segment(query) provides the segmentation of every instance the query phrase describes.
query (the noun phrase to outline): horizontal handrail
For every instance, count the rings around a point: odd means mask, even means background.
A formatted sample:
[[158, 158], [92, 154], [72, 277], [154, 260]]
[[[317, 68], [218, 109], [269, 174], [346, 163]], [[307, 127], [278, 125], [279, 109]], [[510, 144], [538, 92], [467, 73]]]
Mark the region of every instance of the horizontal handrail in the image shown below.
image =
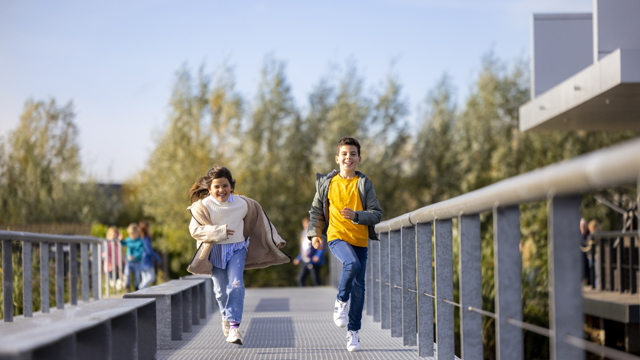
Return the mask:
[[0, 240], [39, 242], [58, 243], [88, 243], [99, 244], [107, 240], [100, 238], [87, 236], [65, 235], [57, 235], [37, 233], [6, 231], [0, 231]]
[[421, 223], [431, 222], [436, 219], [448, 219], [467, 214], [475, 214], [491, 210], [498, 206], [503, 207], [546, 199], [551, 195], [568, 195], [610, 187], [634, 183], [640, 174], [640, 139], [635, 139], [621, 144], [593, 152], [504, 180], [457, 197], [424, 207], [380, 223], [375, 228], [378, 233], [391, 231]]
[[607, 239], [611, 239], [621, 237], [636, 237], [639, 235], [637, 231], [632, 232], [616, 231], [601, 231], [603, 232], [598, 232], [589, 234], [588, 237], [589, 240]]

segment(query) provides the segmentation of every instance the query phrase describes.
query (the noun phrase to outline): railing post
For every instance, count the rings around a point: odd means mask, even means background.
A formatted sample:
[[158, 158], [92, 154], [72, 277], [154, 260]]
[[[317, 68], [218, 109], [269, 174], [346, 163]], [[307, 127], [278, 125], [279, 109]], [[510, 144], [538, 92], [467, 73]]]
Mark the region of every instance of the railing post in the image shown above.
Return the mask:
[[460, 239], [459, 248], [459, 261], [460, 277], [459, 286], [461, 309], [460, 313], [461, 341], [461, 357], [466, 360], [483, 360], [483, 338], [482, 315], [468, 310], [469, 307], [482, 308], [481, 250], [480, 218], [478, 214], [459, 216], [458, 223]]
[[[114, 284], [113, 289], [115, 294], [117, 292], [116, 283], [116, 278], [117, 278], [116, 274], [117, 270], [116, 263], [116, 254], [115, 252], [117, 247], [116, 244], [116, 240], [109, 242], [109, 248], [111, 252], [111, 267], [112, 271], [109, 272], [109, 279], [114, 281]], [[107, 260], [108, 258], [108, 253], [107, 255]]]
[[64, 262], [63, 243], [58, 242], [55, 246], [56, 251], [55, 254], [56, 276], [56, 305], [57, 309], [64, 309]]
[[45, 242], [40, 242], [40, 275], [41, 297], [41, 309], [42, 313], [50, 313], [50, 304], [49, 295], [50, 291], [49, 284], [49, 243]]
[[381, 303], [381, 329], [390, 329], [390, 292], [389, 255], [390, 233], [381, 233], [380, 254], [380, 287], [381, 297], [380, 295]]
[[77, 305], [78, 291], [78, 266], [77, 251], [78, 245], [75, 243], [69, 243], [69, 277], [70, 299], [70, 305]]
[[26, 317], [33, 317], [33, 308], [32, 275], [32, 243], [28, 241], [23, 241], [22, 244], [23, 266], [23, 315]]
[[[104, 290], [105, 290], [106, 297], [109, 298], [110, 296], [110, 276], [111, 274], [109, 270], [108, 263], [108, 253], [103, 259], [101, 253], [101, 268], [104, 274], [105, 282]], [[105, 241], [107, 242], [102, 242], [102, 247], [107, 253], [111, 243], [111, 241]]]
[[432, 236], [431, 223], [417, 223], [417, 258], [420, 262], [417, 264], [418, 315], [418, 332], [419, 330], [418, 352], [420, 357], [432, 357], [434, 350], [433, 323], [433, 301], [431, 297], [424, 295], [426, 294], [433, 295], [433, 289], [432, 278], [433, 274], [432, 261]]
[[583, 256], [579, 247], [582, 239], [579, 227], [582, 197], [578, 195], [562, 197], [554, 197], [549, 199], [548, 229], [548, 260], [550, 288], [549, 296], [550, 306], [550, 325], [551, 333], [550, 344], [551, 360], [581, 360], [585, 358], [584, 350], [565, 343], [564, 338], [567, 334], [583, 339], [582, 272], [575, 265], [581, 263]]
[[2, 266], [3, 274], [3, 310], [4, 322], [13, 322], [13, 283], [12, 260], [12, 240], [2, 240], [2, 256], [3, 262]]
[[435, 267], [436, 291], [436, 329], [437, 359], [440, 360], [444, 359], [449, 360], [454, 359], [455, 354], [454, 339], [454, 310], [453, 306], [444, 302], [443, 298], [453, 302], [453, 283], [452, 240], [452, 221], [449, 219], [435, 221]]
[[519, 250], [520, 238], [519, 206], [515, 205], [508, 207], [495, 207], [493, 212], [494, 218], [494, 248], [496, 327], [496, 348], [497, 360], [514, 360], [523, 359], [523, 335], [521, 329], [507, 322], [508, 317], [521, 322], [522, 318], [521, 277], [522, 270], [521, 266], [522, 258]]
[[[381, 241], [372, 241], [372, 252], [371, 256], [372, 260], [372, 273], [373, 309], [373, 322], [380, 322], [380, 245]], [[380, 238], [382, 234], [378, 234], [378, 238]]]
[[402, 287], [401, 244], [401, 234], [400, 230], [395, 230], [390, 232], [389, 248], [390, 280], [390, 315], [391, 337], [402, 337], [402, 295], [403, 291]]
[[101, 296], [100, 282], [99, 280], [101, 276], [100, 270], [99, 253], [99, 244], [92, 244], [92, 284], [93, 296], [94, 300], [99, 300]]
[[89, 268], [88, 249], [89, 243], [83, 243], [80, 245], [81, 249], [81, 270], [82, 294], [82, 298], [84, 302], [89, 302], [90, 295], [89, 290]]
[[403, 227], [401, 230], [402, 246], [401, 250], [402, 266], [402, 310], [403, 324], [402, 328], [403, 334], [403, 345], [408, 346], [415, 346], [417, 343], [416, 305], [417, 307], [416, 292], [416, 257], [415, 226]]
[[373, 241], [369, 240], [367, 245], [368, 249], [367, 254], [367, 259], [365, 280], [365, 293], [366, 311], [366, 315], [372, 315], [372, 293], [371, 295], [372, 283], [372, 242]]

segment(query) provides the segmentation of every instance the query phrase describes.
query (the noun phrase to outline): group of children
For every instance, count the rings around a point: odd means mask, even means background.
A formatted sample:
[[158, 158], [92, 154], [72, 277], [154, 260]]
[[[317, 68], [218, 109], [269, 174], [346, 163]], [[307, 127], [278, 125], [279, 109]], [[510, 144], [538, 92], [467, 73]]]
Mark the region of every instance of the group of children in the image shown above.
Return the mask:
[[[156, 274], [154, 264], [154, 260], [159, 264], [163, 261], [154, 250], [151, 243], [152, 238], [149, 224], [145, 219], [138, 224], [132, 222], [127, 229], [128, 237], [124, 238], [118, 231], [117, 227], [113, 226], [108, 229], [107, 234], [107, 238], [111, 240], [118, 240], [120, 245], [126, 247], [124, 274], [125, 280], [125, 289], [129, 290], [131, 285], [130, 280], [132, 274], [134, 279], [134, 290], [144, 289], [150, 286], [156, 280]], [[102, 255], [108, 259], [105, 266], [112, 270], [112, 258], [111, 249], [109, 246], [107, 251], [108, 255], [104, 254]], [[116, 246], [116, 252], [120, 251], [118, 246]]]
[[[197, 180], [190, 190], [192, 218], [189, 227], [192, 237], [198, 241], [198, 248], [188, 270], [195, 274], [206, 274], [212, 277], [215, 295], [222, 317], [222, 330], [228, 343], [243, 345], [243, 336], [239, 329], [242, 317], [245, 292], [243, 278], [243, 269], [258, 268], [290, 262], [290, 258], [279, 250], [285, 244], [255, 201], [242, 196], [234, 196], [235, 181], [227, 168], [218, 166], [209, 170], [207, 175]], [[334, 324], [342, 328], [347, 327], [347, 350], [356, 351], [361, 349], [359, 333], [365, 296], [365, 280], [368, 240], [377, 240], [374, 225], [381, 221], [382, 213], [372, 182], [355, 168], [361, 163], [360, 145], [354, 137], [343, 137], [338, 141], [335, 160], [340, 169], [325, 175], [316, 174], [316, 192], [311, 207], [307, 235], [315, 250], [323, 250], [325, 241], [335, 257], [342, 262], [343, 266], [333, 313]]]

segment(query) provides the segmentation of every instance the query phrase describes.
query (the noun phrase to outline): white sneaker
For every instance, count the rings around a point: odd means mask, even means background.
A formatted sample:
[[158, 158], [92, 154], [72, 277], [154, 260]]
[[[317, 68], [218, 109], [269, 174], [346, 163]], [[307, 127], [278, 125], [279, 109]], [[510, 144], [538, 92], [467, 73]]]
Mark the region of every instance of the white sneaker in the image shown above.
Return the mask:
[[225, 337], [227, 337], [229, 336], [230, 326], [229, 322], [225, 320], [222, 320], [222, 329]]
[[338, 327], [344, 328], [347, 324], [348, 323], [347, 316], [349, 301], [343, 302], [340, 301], [336, 299], [334, 307], [334, 314], [333, 318], [335, 323]]
[[349, 330], [347, 333], [347, 350], [351, 352], [361, 350], [359, 335], [358, 331], [353, 331]]
[[239, 329], [239, 328], [236, 327], [229, 330], [229, 334], [226, 340], [227, 342], [239, 345], [243, 345], [243, 339], [242, 334]]

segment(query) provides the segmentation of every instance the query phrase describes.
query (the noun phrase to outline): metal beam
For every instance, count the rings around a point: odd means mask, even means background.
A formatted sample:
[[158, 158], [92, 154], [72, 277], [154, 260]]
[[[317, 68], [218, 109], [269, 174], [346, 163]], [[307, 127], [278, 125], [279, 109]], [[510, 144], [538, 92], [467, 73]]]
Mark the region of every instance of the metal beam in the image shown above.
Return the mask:
[[454, 309], [452, 305], [445, 302], [444, 300], [453, 301], [453, 274], [452, 251], [452, 220], [435, 220], [435, 252], [436, 306], [436, 330], [437, 360], [448, 359], [446, 360], [454, 359]]

